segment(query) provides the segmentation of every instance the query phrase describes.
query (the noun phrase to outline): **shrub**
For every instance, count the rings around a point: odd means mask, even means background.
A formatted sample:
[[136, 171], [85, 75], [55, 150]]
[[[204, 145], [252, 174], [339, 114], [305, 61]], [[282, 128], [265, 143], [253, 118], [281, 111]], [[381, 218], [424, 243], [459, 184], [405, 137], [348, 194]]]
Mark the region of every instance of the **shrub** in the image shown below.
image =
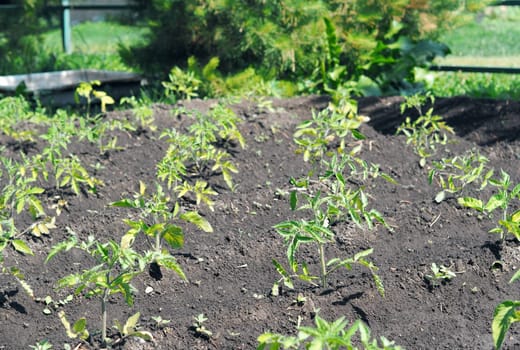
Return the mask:
[[[267, 2], [259, 0], [215, 1], [158, 0], [150, 2], [138, 0], [146, 8], [144, 12], [149, 21], [150, 31], [149, 42], [140, 46], [124, 47], [120, 51], [125, 61], [148, 72], [159, 73], [165, 78], [173, 66], [186, 67], [189, 57], [194, 56], [203, 66], [214, 57], [219, 57], [219, 70], [224, 74], [237, 72], [252, 67], [268, 80], [272, 78], [294, 80], [312, 76], [315, 71], [325, 68], [327, 72], [344, 81], [351, 80], [357, 81], [366, 76], [385, 90], [394, 92], [410, 87], [414, 80], [414, 67], [425, 65], [436, 56], [447, 52], [447, 48], [432, 41], [447, 24], [460, 5], [458, 1], [374, 0], [367, 1], [355, 0], [347, 2], [336, 0], [280, 0]], [[319, 84], [303, 84], [303, 90], [309, 92], [325, 92]], [[330, 45], [333, 38], [336, 45]]]

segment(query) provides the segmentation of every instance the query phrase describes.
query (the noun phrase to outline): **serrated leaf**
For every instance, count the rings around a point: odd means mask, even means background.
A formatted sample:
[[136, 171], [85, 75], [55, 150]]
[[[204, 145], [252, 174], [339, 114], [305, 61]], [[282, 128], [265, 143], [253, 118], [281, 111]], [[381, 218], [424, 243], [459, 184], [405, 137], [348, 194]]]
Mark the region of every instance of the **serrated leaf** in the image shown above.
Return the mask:
[[506, 334], [510, 327], [512, 323], [520, 321], [520, 312], [517, 310], [520, 306], [520, 301], [504, 301], [497, 306], [494, 313], [492, 324], [492, 333], [494, 345], [496, 349], [500, 349], [503, 343]]
[[459, 204], [460, 205], [464, 207], [468, 207], [476, 210], [482, 212], [484, 208], [483, 207], [483, 203], [481, 200], [471, 197], [461, 197], [457, 199], [457, 200]]
[[186, 276], [183, 271], [181, 267], [173, 256], [164, 256], [156, 259], [157, 264], [166, 268], [178, 274], [183, 280], [187, 280]]
[[140, 317], [140, 312], [138, 312], [128, 318], [123, 328], [123, 335], [125, 336], [129, 335], [133, 333], [136, 327]]
[[50, 260], [58, 253], [63, 251], [67, 251], [73, 248], [77, 243], [77, 238], [75, 235], [71, 235], [68, 241], [65, 241], [57, 244], [53, 246], [48, 254], [47, 258], [45, 259], [45, 263], [46, 263]]
[[85, 318], [81, 318], [77, 320], [72, 327], [72, 329], [75, 333], [79, 334], [83, 334], [86, 330], [86, 320]]
[[16, 240], [12, 240], [11, 242], [15, 250], [23, 254], [28, 255], [34, 255], [32, 251], [29, 247], [24, 241], [19, 239], [14, 239]]
[[184, 241], [184, 235], [182, 230], [183, 229], [178, 226], [169, 224], [165, 229], [162, 234], [163, 239], [173, 248], [175, 249], [179, 249], [183, 247]]
[[180, 218], [185, 221], [191, 223], [195, 225], [202, 230], [209, 233], [213, 232], [213, 229], [209, 222], [198, 213], [194, 211], [189, 211], [191, 212], [187, 212], [180, 215]]
[[502, 206], [506, 203], [506, 199], [502, 193], [498, 193], [498, 194], [492, 196], [487, 203], [483, 209], [487, 212], [491, 212], [495, 210], [497, 208]]

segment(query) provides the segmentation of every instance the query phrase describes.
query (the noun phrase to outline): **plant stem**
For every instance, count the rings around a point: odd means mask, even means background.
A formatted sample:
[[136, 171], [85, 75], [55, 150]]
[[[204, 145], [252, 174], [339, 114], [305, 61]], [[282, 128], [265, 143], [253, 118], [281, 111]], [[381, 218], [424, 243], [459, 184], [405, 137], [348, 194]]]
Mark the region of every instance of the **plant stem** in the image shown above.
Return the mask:
[[325, 288], [327, 285], [327, 271], [326, 266], [325, 255], [324, 244], [319, 244], [319, 248], [321, 271], [321, 282], [322, 288]]
[[106, 288], [103, 293], [103, 295], [101, 299], [102, 322], [102, 330], [101, 328], [102, 336], [102, 340], [104, 346], [106, 344], [107, 334], [106, 328], [107, 322], [107, 316], [106, 305], [108, 297], [108, 288]]

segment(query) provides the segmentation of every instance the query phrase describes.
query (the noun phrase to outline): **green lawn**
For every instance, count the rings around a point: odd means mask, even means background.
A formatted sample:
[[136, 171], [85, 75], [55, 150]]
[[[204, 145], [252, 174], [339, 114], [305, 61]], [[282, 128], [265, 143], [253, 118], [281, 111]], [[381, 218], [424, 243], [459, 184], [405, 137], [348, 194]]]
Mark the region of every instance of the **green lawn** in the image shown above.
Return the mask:
[[[101, 53], [103, 54], [116, 53], [119, 44], [127, 45], [134, 44], [143, 40], [149, 29], [135, 26], [124, 25], [112, 22], [85, 22], [73, 26], [71, 35], [73, 52]], [[44, 44], [47, 49], [56, 52], [62, 51], [61, 29], [55, 29], [44, 34]]]
[[[449, 46], [452, 53], [443, 58], [437, 58], [435, 63], [443, 65], [480, 66], [520, 67], [520, 7], [488, 8], [489, 13], [485, 16], [476, 16], [474, 20], [441, 36], [439, 40]], [[466, 95], [477, 97], [506, 98], [520, 99], [520, 75], [479, 73], [460, 73], [440, 72], [435, 74], [436, 79], [433, 88], [434, 95], [443, 96]]]
[[498, 8], [488, 8], [496, 14], [491, 14], [484, 17], [475, 16], [474, 20], [464, 25], [442, 35], [439, 40], [449, 46], [451, 50], [451, 54], [439, 61], [445, 64], [470, 64], [510, 66], [518, 66], [520, 61], [520, 8], [511, 7], [504, 7], [504, 12]]

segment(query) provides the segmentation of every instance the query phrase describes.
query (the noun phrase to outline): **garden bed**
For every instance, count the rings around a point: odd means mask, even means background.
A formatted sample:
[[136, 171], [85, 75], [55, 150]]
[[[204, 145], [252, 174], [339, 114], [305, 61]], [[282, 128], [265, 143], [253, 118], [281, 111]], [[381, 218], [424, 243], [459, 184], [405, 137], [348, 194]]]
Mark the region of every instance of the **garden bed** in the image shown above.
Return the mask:
[[[370, 259], [376, 265], [385, 289], [385, 298], [379, 295], [368, 269], [355, 267], [351, 270], [338, 270], [329, 277], [330, 286], [325, 289], [297, 281], [294, 291], [283, 287], [279, 296], [270, 295], [272, 286], [280, 277], [272, 263], [272, 259], [286, 263], [286, 247], [272, 226], [301, 214], [292, 212], [289, 204], [290, 178], [304, 176], [311, 168], [296, 151], [293, 135], [296, 125], [311, 117], [311, 111], [327, 108], [328, 100], [322, 97], [302, 97], [286, 100], [274, 100], [270, 108], [261, 108], [254, 102], [234, 104], [233, 109], [244, 121], [238, 126], [246, 140], [247, 148], [231, 147], [229, 151], [239, 171], [232, 179], [237, 188], [231, 192], [219, 175], [207, 180], [217, 192], [214, 212], [204, 208], [200, 211], [213, 227], [214, 233], [205, 233], [187, 225], [184, 246], [173, 252], [189, 281], [184, 281], [172, 272], [164, 271], [161, 280], [142, 273], [133, 283], [136, 289], [134, 306], [128, 307], [118, 294], [109, 301], [109, 320], [123, 321], [139, 310], [141, 329], [151, 331], [155, 341], [146, 343], [131, 337], [120, 346], [125, 349], [254, 349], [257, 345], [257, 336], [268, 331], [294, 335], [296, 324], [311, 325], [318, 309], [320, 317], [331, 321], [343, 316], [350, 321], [362, 319], [376, 337], [383, 336], [408, 349], [492, 349], [491, 324], [494, 308], [503, 300], [519, 300], [518, 285], [507, 283], [520, 264], [520, 247], [511, 235], [501, 244], [498, 236], [487, 232], [494, 227], [493, 221], [459, 205], [455, 197], [448, 197], [440, 203], [433, 201], [440, 187], [428, 184], [428, 170], [419, 166], [419, 159], [403, 135], [395, 136], [395, 130], [404, 119], [399, 110], [402, 97], [366, 98], [359, 101], [360, 113], [372, 119], [359, 130], [367, 137], [362, 143], [361, 157], [378, 165], [398, 183], [377, 179], [366, 188], [370, 208], [375, 208], [383, 215], [391, 231], [381, 225], [370, 231], [343, 223], [334, 226], [338, 241], [327, 250], [327, 256], [347, 257], [373, 247]], [[35, 256], [24, 256], [10, 251], [6, 253], [4, 266], [18, 266], [37, 298], [65, 299], [72, 290], [54, 290], [57, 279], [92, 265], [92, 260], [73, 250], [56, 256], [48, 263], [43, 263], [51, 246], [65, 240], [71, 229], [84, 239], [91, 233], [101, 240], [118, 239], [129, 229], [122, 221], [133, 212], [107, 205], [129, 196], [139, 190], [139, 180], [151, 188], [156, 180], [156, 165], [164, 157], [168, 144], [158, 135], [170, 126], [182, 130], [188, 121], [185, 115], [173, 116], [170, 105], [154, 105], [153, 110], [157, 130], [117, 131], [119, 149], [100, 154], [97, 146], [85, 141], [71, 143], [68, 150], [78, 156], [83, 164], [96, 170], [93, 174], [104, 183], [95, 194], [85, 191], [77, 195], [65, 187], [59, 190], [45, 184], [42, 200], [47, 210], [59, 197], [67, 202], [49, 235], [28, 241]], [[513, 184], [520, 182], [520, 102], [452, 98], [436, 100], [435, 113], [444, 116], [456, 133], [437, 156], [452, 156], [474, 148], [489, 159], [488, 166], [509, 173]], [[11, 275], [0, 275], [1, 286], [0, 349], [26, 349], [30, 345], [47, 338], [58, 350], [67, 342], [74, 348], [81, 341], [69, 339], [57, 315], [62, 309], [72, 321], [85, 316], [91, 334], [95, 334], [100, 322], [99, 301], [78, 296], [47, 314], [43, 312], [48, 306], [31, 298]], [[41, 139], [21, 146], [5, 135], [0, 140], [7, 147], [3, 154], [17, 158], [22, 148], [30, 155], [43, 150]], [[427, 279], [433, 263], [449, 267], [455, 274], [454, 278], [436, 285]], [[520, 348], [520, 329], [514, 324], [504, 343], [504, 349]], [[213, 335], [204, 336], [193, 329], [194, 317], [201, 314], [208, 318], [204, 325]], [[305, 248], [299, 253], [308, 258], [311, 271], [317, 274], [318, 256], [314, 249]], [[216, 101], [193, 101], [182, 102], [184, 108], [205, 111]], [[105, 118], [125, 120], [134, 118], [131, 111], [109, 112]], [[152, 318], [158, 316], [171, 322], [160, 328]], [[84, 342], [81, 349], [97, 348]]]

